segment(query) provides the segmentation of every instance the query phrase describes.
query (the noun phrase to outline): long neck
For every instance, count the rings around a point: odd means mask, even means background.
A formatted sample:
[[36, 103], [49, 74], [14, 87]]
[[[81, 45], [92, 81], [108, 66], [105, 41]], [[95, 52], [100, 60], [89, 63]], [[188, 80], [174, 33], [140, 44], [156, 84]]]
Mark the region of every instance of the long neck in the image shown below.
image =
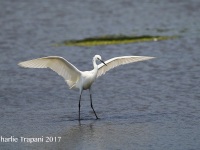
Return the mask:
[[96, 63], [96, 59], [93, 59], [93, 63], [94, 69], [95, 70], [97, 71], [98, 69], [98, 65]]

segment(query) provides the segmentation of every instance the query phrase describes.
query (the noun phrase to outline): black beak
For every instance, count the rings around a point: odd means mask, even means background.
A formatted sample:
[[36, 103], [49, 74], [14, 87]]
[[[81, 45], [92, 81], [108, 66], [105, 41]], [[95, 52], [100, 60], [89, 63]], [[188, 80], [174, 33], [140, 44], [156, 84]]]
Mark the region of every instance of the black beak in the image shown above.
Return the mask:
[[103, 64], [107, 66], [105, 62], [103, 60], [99, 59]]

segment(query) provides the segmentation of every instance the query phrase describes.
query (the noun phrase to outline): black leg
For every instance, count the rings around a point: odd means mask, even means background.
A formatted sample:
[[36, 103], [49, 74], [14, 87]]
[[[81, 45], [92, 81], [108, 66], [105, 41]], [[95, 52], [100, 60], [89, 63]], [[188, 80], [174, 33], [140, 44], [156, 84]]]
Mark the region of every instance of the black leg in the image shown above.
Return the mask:
[[92, 95], [90, 93], [90, 97], [91, 107], [92, 108], [94, 113], [96, 117], [96, 119], [100, 119], [97, 117], [97, 115], [93, 107], [92, 100]]
[[80, 104], [81, 100], [81, 96], [80, 94], [79, 103], [79, 122], [80, 120], [80, 109], [81, 105]]

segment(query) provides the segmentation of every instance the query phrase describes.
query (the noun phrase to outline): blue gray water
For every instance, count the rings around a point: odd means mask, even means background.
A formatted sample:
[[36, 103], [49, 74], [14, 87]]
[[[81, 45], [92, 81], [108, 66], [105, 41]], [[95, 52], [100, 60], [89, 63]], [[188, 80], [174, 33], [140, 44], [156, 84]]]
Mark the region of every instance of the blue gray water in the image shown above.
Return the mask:
[[[44, 137], [61, 137], [60, 141], [48, 143], [44, 142], [38, 143], [10, 142], [6, 143], [0, 142], [0, 149], [53, 149], [71, 149], [100, 150], [104, 149], [167, 150], [197, 150], [200, 146], [200, 22], [200, 2], [196, 0], [170, 0], [166, 1], [148, 0], [144, 1], [118, 0], [111, 0], [97, 1], [87, 0], [83, 1], [55, 0], [42, 1], [36, 0], [32, 1], [16, 0], [1, 0], [0, 5], [0, 120], [0, 136], [17, 138], [24, 137], [29, 138]], [[110, 71], [105, 75], [97, 79], [93, 86], [93, 103], [100, 120], [96, 120], [89, 104], [89, 95], [87, 90], [83, 94], [81, 113], [82, 122], [78, 123], [78, 91], [69, 90], [63, 79], [50, 70], [40, 69], [24, 69], [17, 66], [19, 62], [35, 58], [52, 55], [63, 56], [81, 70], [92, 70], [92, 57], [96, 54], [100, 54], [104, 60], [117, 56], [126, 55], [138, 55], [153, 56], [157, 59], [132, 64], [119, 67]], [[154, 42], [90, 47], [54, 47], [53, 44], [66, 40], [106, 35], [112, 34], [145, 35], [179, 35], [178, 39]]]

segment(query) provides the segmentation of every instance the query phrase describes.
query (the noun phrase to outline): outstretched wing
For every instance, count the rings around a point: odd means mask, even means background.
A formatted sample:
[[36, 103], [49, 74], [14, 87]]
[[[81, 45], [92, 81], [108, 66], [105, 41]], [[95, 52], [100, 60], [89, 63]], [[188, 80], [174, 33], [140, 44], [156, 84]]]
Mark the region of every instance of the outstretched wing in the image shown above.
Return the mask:
[[76, 67], [69, 62], [63, 58], [58, 56], [47, 56], [49, 57], [44, 57], [36, 59], [25, 61], [18, 64], [20, 66], [26, 68], [49, 68], [56, 72], [59, 75], [63, 77], [71, 89], [73, 87], [80, 77], [81, 73]]
[[152, 59], [155, 57], [139, 56], [123, 56], [121, 57], [115, 57], [106, 61], [105, 62], [106, 65], [105, 65], [102, 63], [98, 65], [98, 70], [97, 77], [98, 77], [105, 74], [108, 71], [113, 68], [117, 67], [117, 66], [126, 64], [135, 62], [147, 60]]

